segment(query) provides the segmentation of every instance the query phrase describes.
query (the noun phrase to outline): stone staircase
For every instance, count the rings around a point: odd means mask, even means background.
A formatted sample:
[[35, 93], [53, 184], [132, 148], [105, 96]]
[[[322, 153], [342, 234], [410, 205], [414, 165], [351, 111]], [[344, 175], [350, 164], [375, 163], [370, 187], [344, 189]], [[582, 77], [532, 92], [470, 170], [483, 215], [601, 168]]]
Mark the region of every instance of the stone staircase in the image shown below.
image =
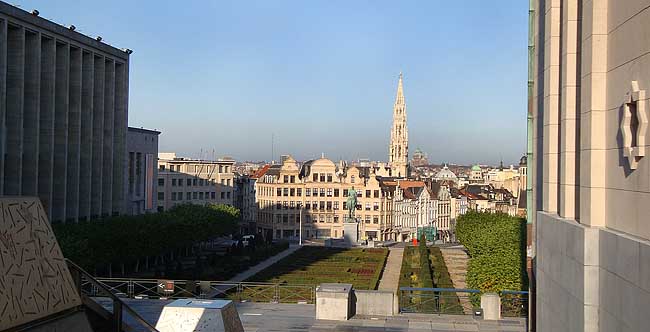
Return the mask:
[[[467, 289], [466, 280], [467, 269], [469, 258], [463, 246], [452, 246], [454, 247], [440, 248], [441, 252], [455, 289]], [[459, 296], [460, 301], [466, 314], [471, 314], [472, 310], [473, 309], [469, 299], [465, 296]]]
[[396, 293], [398, 288], [401, 268], [403, 256], [404, 248], [390, 248], [389, 254], [387, 260], [379, 285], [378, 289], [381, 290], [391, 291]]

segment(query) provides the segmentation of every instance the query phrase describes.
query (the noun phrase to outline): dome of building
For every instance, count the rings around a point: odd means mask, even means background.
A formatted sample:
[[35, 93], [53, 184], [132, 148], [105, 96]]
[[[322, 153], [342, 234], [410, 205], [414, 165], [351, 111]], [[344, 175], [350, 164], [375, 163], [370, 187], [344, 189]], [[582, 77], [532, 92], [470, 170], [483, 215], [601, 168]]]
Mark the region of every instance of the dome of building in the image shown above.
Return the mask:
[[477, 164], [478, 165], [473, 165], [471, 169], [473, 171], [481, 171], [481, 167]]
[[457, 176], [445, 165], [441, 171], [440, 171], [435, 175], [434, 179], [438, 181], [443, 180], [457, 180]]
[[521, 157], [519, 165], [522, 166], [526, 166], [527, 164], [527, 156], [525, 155]]

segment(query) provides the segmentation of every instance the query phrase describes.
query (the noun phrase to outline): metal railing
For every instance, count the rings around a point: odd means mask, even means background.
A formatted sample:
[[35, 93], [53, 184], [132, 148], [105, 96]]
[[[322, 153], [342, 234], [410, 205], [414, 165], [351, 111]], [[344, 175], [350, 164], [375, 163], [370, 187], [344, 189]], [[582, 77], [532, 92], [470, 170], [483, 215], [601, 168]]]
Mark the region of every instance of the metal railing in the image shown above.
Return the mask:
[[525, 291], [515, 291], [505, 290], [500, 292], [501, 302], [501, 315], [504, 317], [528, 317], [529, 297], [529, 292]]
[[[243, 302], [292, 303], [302, 303], [313, 304], [315, 300], [315, 286], [311, 285], [253, 282], [196, 281], [190, 280], [141, 279], [107, 278], [97, 278], [107, 289], [118, 297], [141, 299], [174, 299], [191, 297], [208, 299], [223, 298]], [[95, 296], [97, 289], [92, 283], [83, 283], [81, 289], [87, 296]]]
[[79, 293], [81, 297], [88, 296], [84, 291], [84, 288], [93, 288], [95, 296], [102, 296], [109, 297], [112, 301], [112, 313], [111, 322], [115, 331], [119, 332], [123, 332], [125, 325], [123, 319], [124, 318], [123, 313], [125, 311], [142, 327], [147, 331], [152, 332], [159, 332], [156, 328], [139, 315], [138, 313], [125, 303], [109, 288], [104, 284], [96, 279], [90, 274], [69, 260], [65, 259]]
[[480, 296], [480, 290], [464, 289], [434, 288], [423, 288], [399, 287], [399, 309], [400, 313], [417, 313], [440, 314], [472, 315], [476, 308], [472, 303], [477, 301], [471, 301]]

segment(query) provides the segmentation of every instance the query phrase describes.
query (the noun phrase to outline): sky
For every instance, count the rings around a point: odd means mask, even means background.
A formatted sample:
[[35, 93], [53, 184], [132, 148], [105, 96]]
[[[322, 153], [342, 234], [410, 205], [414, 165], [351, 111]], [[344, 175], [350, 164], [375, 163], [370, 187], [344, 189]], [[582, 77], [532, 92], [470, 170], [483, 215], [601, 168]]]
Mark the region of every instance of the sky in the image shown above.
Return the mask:
[[129, 126], [161, 130], [159, 151], [192, 157], [230, 156], [238, 160], [267, 160], [287, 153], [302, 161], [324, 155], [329, 158], [387, 160], [393, 107], [399, 73], [403, 72], [411, 155], [418, 148], [427, 153], [431, 162], [513, 164], [526, 152], [526, 105], [528, 2], [519, 0], [395, 1], [330, 0], [216, 1], [113, 0], [109, 1], [81, 0], [12, 0], [27, 12], [37, 8], [41, 16], [64, 25], [74, 24], [79, 31], [92, 37], [100, 35], [107, 44], [133, 50], [130, 60]]

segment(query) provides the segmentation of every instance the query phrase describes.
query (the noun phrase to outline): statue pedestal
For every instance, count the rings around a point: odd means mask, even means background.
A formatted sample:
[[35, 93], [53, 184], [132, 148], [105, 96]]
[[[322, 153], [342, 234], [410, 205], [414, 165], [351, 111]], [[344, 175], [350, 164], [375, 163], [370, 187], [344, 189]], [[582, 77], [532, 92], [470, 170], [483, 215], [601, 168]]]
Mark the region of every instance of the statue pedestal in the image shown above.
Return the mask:
[[358, 244], [359, 240], [359, 224], [353, 219], [348, 219], [343, 223], [344, 237], [344, 243], [348, 245], [354, 245]]

